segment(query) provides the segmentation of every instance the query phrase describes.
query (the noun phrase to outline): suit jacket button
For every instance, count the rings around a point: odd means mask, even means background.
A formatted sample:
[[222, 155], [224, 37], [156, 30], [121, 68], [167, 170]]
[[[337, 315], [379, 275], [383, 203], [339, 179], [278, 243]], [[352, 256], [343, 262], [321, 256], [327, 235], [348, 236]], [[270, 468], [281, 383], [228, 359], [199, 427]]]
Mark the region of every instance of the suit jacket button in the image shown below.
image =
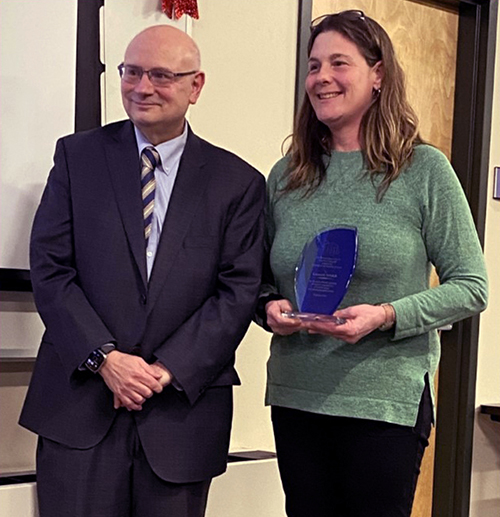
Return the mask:
[[147, 303], [147, 297], [146, 295], [142, 295], [141, 298], [141, 303], [144, 305], [148, 304]]

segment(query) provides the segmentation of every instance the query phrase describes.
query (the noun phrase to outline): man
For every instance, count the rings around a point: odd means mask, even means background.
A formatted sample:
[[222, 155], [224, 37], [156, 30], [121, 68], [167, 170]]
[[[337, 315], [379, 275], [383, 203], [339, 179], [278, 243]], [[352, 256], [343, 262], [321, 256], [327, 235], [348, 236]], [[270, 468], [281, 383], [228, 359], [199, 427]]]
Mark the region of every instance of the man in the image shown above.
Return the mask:
[[20, 423], [40, 435], [37, 453], [37, 482], [41, 517], [72, 516], [203, 516], [211, 479], [225, 471], [232, 412], [232, 385], [240, 383], [234, 368], [234, 353], [251, 320], [261, 279], [264, 189], [264, 178], [241, 159], [194, 136], [184, 118], [190, 104], [195, 104], [205, 83], [197, 47], [188, 35], [170, 26], [156, 26], [139, 33], [128, 46], [120, 69], [123, 104], [130, 120], [63, 138], [57, 144], [54, 163], [32, 230], [31, 263], [35, 300], [46, 327]]

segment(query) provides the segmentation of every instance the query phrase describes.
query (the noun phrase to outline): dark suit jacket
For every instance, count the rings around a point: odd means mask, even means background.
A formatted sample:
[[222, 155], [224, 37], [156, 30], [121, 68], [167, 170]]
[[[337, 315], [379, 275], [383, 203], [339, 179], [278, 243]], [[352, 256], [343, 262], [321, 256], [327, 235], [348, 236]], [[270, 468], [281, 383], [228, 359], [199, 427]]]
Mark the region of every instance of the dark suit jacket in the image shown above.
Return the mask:
[[234, 353], [248, 326], [254, 310], [261, 274], [265, 180], [257, 171], [236, 156], [206, 142], [189, 131], [150, 280], [147, 280], [140, 183], [140, 165], [132, 122], [126, 121], [66, 137], [57, 143], [53, 167], [33, 224], [31, 248], [31, 272], [36, 304], [46, 327], [20, 423], [42, 436], [74, 448], [90, 448], [100, 442], [112, 424], [115, 414], [111, 394], [100, 375], [77, 370], [93, 349], [112, 341], [121, 352], [138, 353], [149, 363], [159, 359], [171, 370], [182, 391], [170, 386], [144, 403], [142, 412], [133, 412], [147, 457], [156, 473], [170, 482], [191, 482], [219, 474], [225, 470], [232, 411], [231, 385], [240, 383], [234, 365]]

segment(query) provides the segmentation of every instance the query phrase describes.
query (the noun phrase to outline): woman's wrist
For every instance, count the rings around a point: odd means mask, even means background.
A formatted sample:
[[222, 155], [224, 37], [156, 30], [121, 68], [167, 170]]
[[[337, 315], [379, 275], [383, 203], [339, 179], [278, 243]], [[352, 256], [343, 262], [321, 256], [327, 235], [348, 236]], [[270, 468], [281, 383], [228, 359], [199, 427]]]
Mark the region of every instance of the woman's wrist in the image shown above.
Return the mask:
[[383, 303], [379, 305], [384, 309], [385, 315], [385, 319], [383, 324], [379, 328], [380, 331], [387, 331], [391, 329], [394, 325], [396, 321], [396, 315], [394, 307], [389, 303]]

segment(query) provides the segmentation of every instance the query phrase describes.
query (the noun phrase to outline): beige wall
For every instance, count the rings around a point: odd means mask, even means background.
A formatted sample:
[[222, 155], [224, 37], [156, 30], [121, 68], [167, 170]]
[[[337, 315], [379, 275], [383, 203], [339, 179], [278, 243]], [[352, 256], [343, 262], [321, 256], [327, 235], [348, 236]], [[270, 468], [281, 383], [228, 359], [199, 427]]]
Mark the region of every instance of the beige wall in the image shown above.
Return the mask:
[[493, 169], [500, 166], [500, 86], [500, 22], [497, 22], [497, 30], [495, 75], [489, 175], [487, 202], [485, 245], [485, 255], [489, 274], [490, 294], [488, 309], [482, 314], [480, 322], [479, 350], [476, 399], [476, 418], [474, 434], [470, 517], [497, 517], [500, 513], [500, 423], [492, 421], [488, 416], [479, 414], [480, 404], [500, 404], [500, 348], [499, 344], [500, 326], [499, 320], [500, 308], [500, 200], [493, 199]]
[[202, 50], [202, 68], [207, 72], [207, 81], [199, 103], [191, 110], [190, 121], [197, 132], [211, 141], [236, 153], [266, 174], [277, 159], [281, 157], [280, 147], [283, 140], [292, 131], [298, 0], [254, 0], [250, 1], [218, 0], [200, 0], [200, 21], [193, 21], [192, 34]]

